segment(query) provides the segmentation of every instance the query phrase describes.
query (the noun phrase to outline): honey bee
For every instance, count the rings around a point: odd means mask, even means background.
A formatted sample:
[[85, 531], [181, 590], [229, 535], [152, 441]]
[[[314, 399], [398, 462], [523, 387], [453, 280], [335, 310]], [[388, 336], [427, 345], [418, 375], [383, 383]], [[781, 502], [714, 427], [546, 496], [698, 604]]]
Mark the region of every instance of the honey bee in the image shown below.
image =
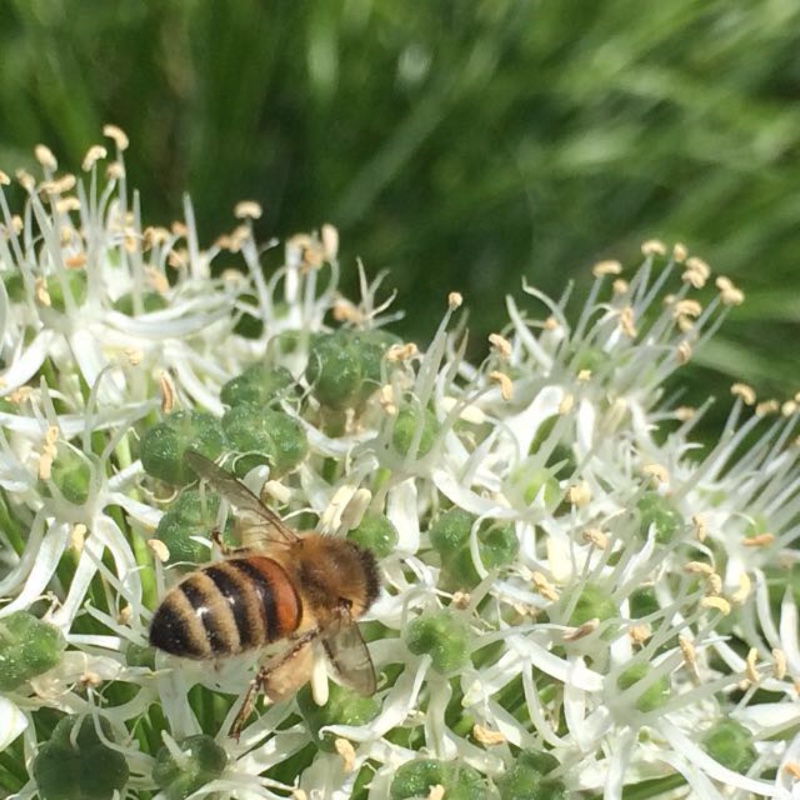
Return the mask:
[[237, 523], [244, 527], [243, 539], [258, 540], [258, 545], [235, 550], [220, 561], [194, 571], [167, 592], [152, 619], [148, 640], [154, 647], [176, 656], [200, 660], [218, 659], [286, 640], [287, 648], [261, 666], [251, 683], [230, 733], [236, 738], [251, 711], [255, 695], [260, 689], [273, 699], [280, 699], [298, 688], [309, 679], [312, 643], [319, 641], [342, 682], [366, 696], [375, 692], [376, 682], [372, 661], [356, 621], [367, 611], [379, 593], [379, 575], [374, 554], [347, 540], [315, 533], [299, 534], [291, 529], [238, 479], [201, 455], [188, 450], [184, 457], [187, 464], [237, 510]]

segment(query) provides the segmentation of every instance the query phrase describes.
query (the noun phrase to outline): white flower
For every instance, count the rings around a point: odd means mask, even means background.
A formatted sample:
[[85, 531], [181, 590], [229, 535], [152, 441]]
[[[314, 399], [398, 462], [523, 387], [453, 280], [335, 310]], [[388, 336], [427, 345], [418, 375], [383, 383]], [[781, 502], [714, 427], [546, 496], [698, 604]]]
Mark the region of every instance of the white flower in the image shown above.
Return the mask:
[[[680, 775], [695, 797], [793, 797], [800, 659], [795, 581], [800, 512], [800, 456], [795, 405], [760, 404], [740, 387], [725, 429], [706, 453], [689, 438], [701, 415], [664, 404], [664, 384], [713, 333], [741, 292], [719, 278], [720, 295], [703, 306], [697, 301], [710, 270], [696, 258], [681, 277], [659, 243], [647, 243], [645, 261], [626, 283], [617, 264], [602, 263], [579, 316], [525, 284], [526, 303], [508, 300], [509, 321], [477, 366], [466, 361], [459, 295], [451, 293], [431, 345], [422, 350], [383, 329], [399, 316], [360, 267], [361, 300], [340, 297], [336, 231], [289, 239], [283, 266], [266, 276], [250, 222], [261, 212], [252, 203], [238, 206], [239, 227], [203, 252], [188, 199], [181, 224], [141, 230], [139, 205], [128, 197], [123, 157], [125, 134], [111, 128], [117, 156], [102, 179], [103, 147], [86, 156], [87, 183], [56, 175], [55, 159], [41, 150], [44, 182], [22, 175], [28, 203], [16, 218], [0, 193], [0, 310], [4, 400], [0, 410], [0, 686], [1, 747], [33, 771], [43, 744], [32, 722], [56, 711], [92, 717], [102, 745], [126, 755], [130, 791], [152, 791], [193, 770], [192, 736], [214, 755], [191, 796], [382, 798], [428, 778], [448, 789], [455, 777], [482, 791], [537, 769], [557, 792], [593, 791], [615, 799], [645, 781], [662, 781], [665, 794]], [[201, 420], [217, 451], [291, 523], [357, 539], [380, 556], [382, 591], [361, 622], [380, 678], [377, 695], [362, 701], [328, 684], [324, 659], [314, 658], [317, 691], [258, 707], [237, 741], [227, 735], [261, 654], [255, 652], [214, 665], [183, 661], [147, 650], [147, 630], [153, 609], [193, 550], [208, 555], [210, 527], [226, 522], [200, 491], [196, 517], [174, 519], [192, 491], [178, 492], [181, 452], [201, 436], [195, 412], [209, 412]], [[68, 650], [49, 649], [41, 668], [20, 657], [13, 626], [37, 617], [60, 632]], [[250, 392], [234, 432], [229, 411], [243, 385]], [[148, 438], [156, 428], [176, 441], [153, 456]], [[242, 270], [212, 278], [222, 253]], [[24, 798], [37, 787], [10, 776]], [[258, 400], [267, 377], [280, 387]]]

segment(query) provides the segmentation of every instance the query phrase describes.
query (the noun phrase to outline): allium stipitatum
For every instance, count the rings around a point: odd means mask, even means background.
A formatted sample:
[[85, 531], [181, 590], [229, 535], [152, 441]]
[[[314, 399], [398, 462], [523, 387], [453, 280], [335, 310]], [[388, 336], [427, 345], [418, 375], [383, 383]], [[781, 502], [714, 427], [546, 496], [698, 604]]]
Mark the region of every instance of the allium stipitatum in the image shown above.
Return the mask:
[[[203, 250], [187, 198], [183, 220], [164, 228], [142, 228], [139, 198], [127, 189], [124, 133], [109, 125], [105, 144], [89, 149], [80, 178], [62, 172], [47, 147], [36, 148], [41, 174], [2, 175], [0, 483], [0, 793], [45, 800], [133, 798], [540, 798], [599, 797], [796, 798], [800, 795], [800, 646], [798, 638], [800, 488], [797, 400], [760, 402], [748, 386], [734, 386], [729, 420], [712, 445], [699, 448], [692, 434], [705, 409], [679, 408], [665, 396], [664, 383], [690, 359], [744, 294], [684, 249], [647, 241], [638, 268], [602, 261], [582, 309], [546, 297], [527, 283], [507, 305], [508, 323], [489, 338], [479, 364], [466, 360], [465, 297], [442, 297], [442, 320], [427, 348], [393, 335], [393, 295], [362, 269], [359, 299], [339, 294], [336, 230], [292, 237], [281, 252], [254, 241], [255, 202], [237, 206], [233, 231]], [[350, 538], [373, 551], [380, 562], [382, 593], [360, 624], [378, 673], [378, 693], [365, 699], [337, 685], [317, 658], [311, 685], [279, 703], [258, 702], [238, 741], [227, 734], [259, 654], [213, 663], [182, 661], [148, 647], [148, 623], [165, 590], [189, 570], [220, 557], [209, 531], [237, 542], [233, 516], [208, 486], [199, 486], [181, 456], [194, 448], [238, 475], [292, 526]]]

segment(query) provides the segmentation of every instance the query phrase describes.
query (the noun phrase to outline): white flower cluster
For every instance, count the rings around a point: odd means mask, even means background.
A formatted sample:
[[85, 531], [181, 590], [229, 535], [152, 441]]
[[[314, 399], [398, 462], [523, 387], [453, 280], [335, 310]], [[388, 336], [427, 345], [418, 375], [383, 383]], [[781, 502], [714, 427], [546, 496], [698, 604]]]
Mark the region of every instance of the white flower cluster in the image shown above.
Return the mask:
[[[47, 797], [48, 765], [91, 746], [125, 759], [94, 796], [275, 798], [570, 797], [583, 790], [610, 800], [644, 781], [666, 796], [800, 798], [800, 649], [797, 608], [800, 591], [800, 448], [797, 401], [757, 403], [751, 389], [738, 385], [727, 426], [705, 450], [689, 438], [704, 410], [672, 407], [663, 397], [665, 382], [710, 335], [743, 294], [699, 259], [651, 241], [629, 282], [616, 262], [597, 263], [587, 301], [572, 315], [569, 292], [557, 303], [525, 284], [525, 306], [508, 299], [509, 325], [491, 336], [483, 363], [468, 362], [458, 293], [448, 296], [441, 324], [425, 352], [385, 332], [394, 317], [364, 277], [358, 304], [339, 296], [336, 230], [289, 240], [283, 264], [269, 273], [251, 227], [261, 210], [251, 202], [236, 207], [241, 226], [202, 251], [187, 199], [184, 222], [167, 229], [142, 228], [138, 198], [126, 188], [123, 132], [108, 126], [114, 159], [99, 145], [86, 154], [84, 180], [61, 174], [49, 149], [36, 148], [45, 178], [16, 174], [27, 200], [17, 217], [0, 191], [0, 376], [0, 784], [18, 798]], [[318, 710], [306, 695], [259, 707], [237, 742], [227, 734], [257, 657], [220, 664], [183, 661], [148, 651], [147, 632], [153, 608], [175, 578], [173, 542], [157, 534], [178, 490], [146, 465], [148, 431], [185, 413], [226, 414], [226, 387], [253, 375], [290, 374], [292, 385], [254, 413], [288, 416], [304, 440], [290, 464], [273, 454], [249, 465], [246, 481], [288, 519], [371, 546], [380, 560], [382, 592], [361, 623], [378, 673], [378, 692], [369, 701], [339, 692]], [[185, 534], [211, 559], [208, 529]], [[188, 741], [217, 755], [198, 764]], [[260, 448], [239, 443], [230, 450], [243, 459]]]

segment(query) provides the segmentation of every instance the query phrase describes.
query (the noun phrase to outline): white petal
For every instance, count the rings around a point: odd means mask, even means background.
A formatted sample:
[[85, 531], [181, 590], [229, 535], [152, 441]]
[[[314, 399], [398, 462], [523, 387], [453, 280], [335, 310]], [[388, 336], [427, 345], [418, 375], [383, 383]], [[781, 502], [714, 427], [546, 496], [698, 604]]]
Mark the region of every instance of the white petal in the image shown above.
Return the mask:
[[27, 717], [22, 713], [18, 707], [7, 698], [0, 696], [0, 753], [17, 738], [28, 726], [29, 722]]

